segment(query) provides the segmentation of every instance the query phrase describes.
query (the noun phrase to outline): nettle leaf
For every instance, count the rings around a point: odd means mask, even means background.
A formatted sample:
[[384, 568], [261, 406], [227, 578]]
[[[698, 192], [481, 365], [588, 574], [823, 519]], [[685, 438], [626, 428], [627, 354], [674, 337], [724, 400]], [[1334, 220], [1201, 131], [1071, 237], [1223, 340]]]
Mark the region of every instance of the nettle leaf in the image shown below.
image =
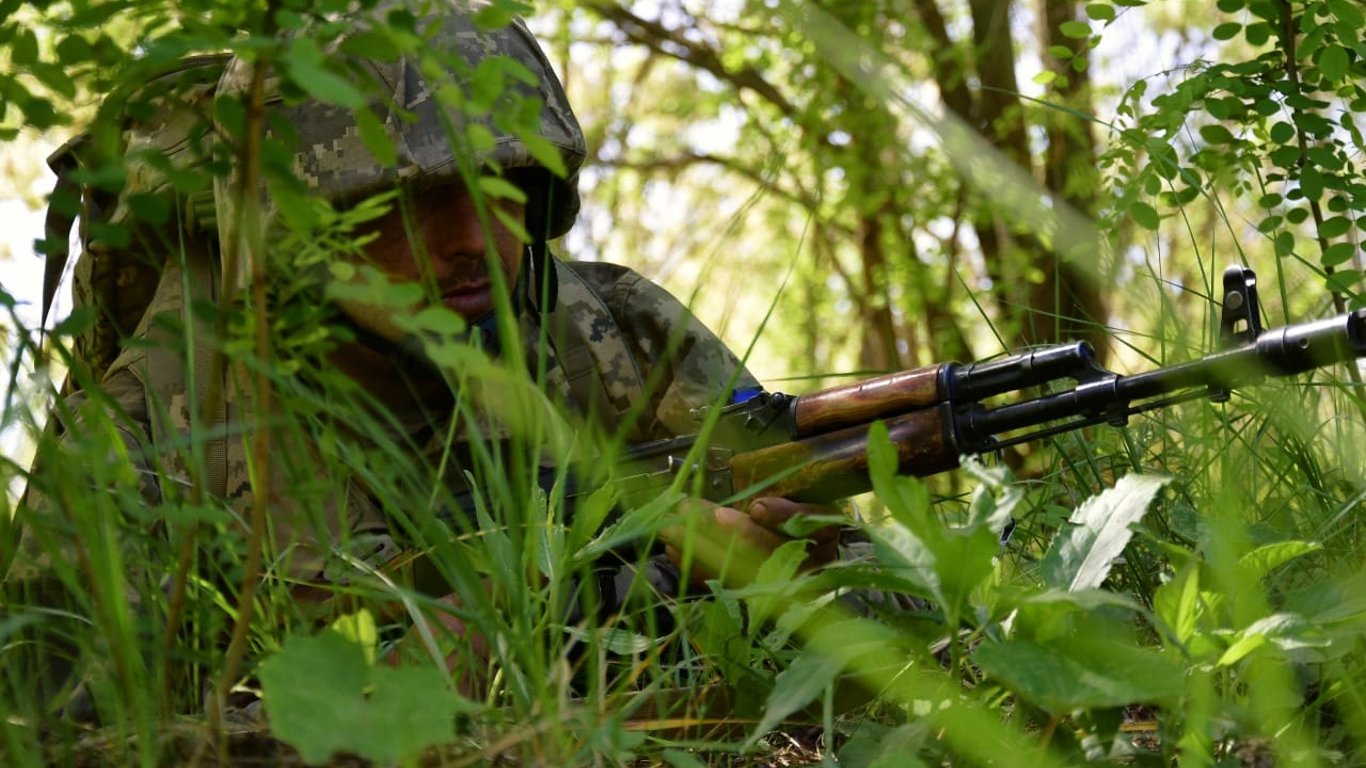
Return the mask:
[[1183, 692], [1183, 672], [1160, 653], [1123, 642], [1082, 640], [1045, 645], [1026, 640], [1017, 640], [1006, 643], [983, 643], [973, 654], [974, 661], [991, 676], [1018, 695], [1054, 713], [1064, 713], [1075, 709], [1116, 707], [1136, 703], [1175, 701]]
[[845, 666], [844, 659], [807, 649], [778, 676], [765, 705], [764, 715], [755, 730], [756, 735], [770, 732], [781, 723], [783, 719], [811, 703], [831, 685]]
[[1108, 575], [1114, 559], [1119, 556], [1132, 536], [1131, 525], [1141, 520], [1157, 493], [1171, 478], [1155, 476], [1126, 475], [1114, 487], [1094, 496], [1077, 509], [1069, 520], [1073, 527], [1059, 531], [1044, 558], [1043, 571], [1045, 583], [1050, 587], [1071, 590], [1098, 588]]
[[1239, 561], [1239, 567], [1260, 580], [1277, 567], [1299, 557], [1321, 550], [1323, 546], [1316, 542], [1294, 540], [1270, 543], [1259, 547], [1241, 557]]
[[1193, 559], [1180, 569], [1172, 580], [1158, 588], [1153, 597], [1153, 611], [1172, 633], [1176, 640], [1183, 644], [1189, 643], [1198, 628], [1198, 622], [1203, 612], [1203, 606], [1200, 600], [1199, 562]]
[[363, 758], [392, 764], [416, 757], [423, 749], [452, 738], [455, 714], [474, 707], [450, 689], [445, 673], [434, 668], [372, 666], [366, 659], [365, 648], [331, 629], [313, 637], [290, 635], [279, 652], [266, 659], [259, 668], [263, 701], [269, 715], [273, 734], [298, 750], [305, 763], [322, 764], [337, 752], [351, 752]]
[[870, 429], [868, 445], [869, 470], [875, 493], [892, 514], [893, 520], [869, 528], [869, 533], [880, 556], [894, 575], [904, 578], [929, 592], [947, 615], [956, 615], [972, 590], [990, 575], [999, 546], [999, 534], [1019, 496], [1002, 481], [1002, 476], [979, 470], [978, 476], [989, 488], [975, 496], [967, 524], [955, 527], [946, 527], [933, 512], [928, 488], [916, 478], [897, 475], [898, 455], [883, 424], [878, 422]]
[[1228, 666], [1236, 663], [1263, 646], [1272, 645], [1283, 651], [1326, 648], [1331, 645], [1331, 640], [1324, 636], [1321, 630], [1297, 613], [1279, 613], [1257, 620], [1239, 633], [1238, 637], [1217, 662], [1219, 666]]
[[781, 602], [795, 587], [799, 570], [806, 557], [807, 541], [795, 540], [783, 544], [763, 561], [750, 588], [751, 593], [747, 600], [751, 618], [750, 626], [752, 633], [757, 633], [778, 608]]
[[849, 668], [866, 673], [894, 663], [902, 663], [903, 653], [897, 649], [902, 637], [891, 627], [865, 619], [857, 618], [822, 626], [807, 642], [805, 650], [777, 678], [764, 706], [764, 716], [754, 730], [751, 742], [778, 726], [783, 719], [814, 701], [832, 684], [843, 670]]

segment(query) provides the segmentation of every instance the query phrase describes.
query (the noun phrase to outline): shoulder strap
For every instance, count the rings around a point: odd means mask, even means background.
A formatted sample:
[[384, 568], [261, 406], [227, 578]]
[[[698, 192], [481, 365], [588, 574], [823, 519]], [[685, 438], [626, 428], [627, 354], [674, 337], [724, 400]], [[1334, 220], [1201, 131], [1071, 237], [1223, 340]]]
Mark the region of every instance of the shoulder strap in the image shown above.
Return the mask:
[[70, 235], [77, 217], [72, 209], [79, 209], [81, 198], [81, 188], [74, 175], [77, 168], [74, 147], [77, 139], [65, 144], [49, 157], [48, 164], [56, 176], [55, 187], [50, 196], [45, 219], [44, 241], [42, 247], [46, 257], [43, 285], [40, 331], [44, 333], [58, 287], [70, 257]]
[[556, 310], [549, 315], [550, 337], [571, 394], [580, 407], [596, 417], [609, 432], [616, 432], [625, 423], [629, 414], [644, 395], [644, 381], [636, 361], [618, 324], [602, 297], [567, 263], [552, 259], [557, 273], [559, 294]]

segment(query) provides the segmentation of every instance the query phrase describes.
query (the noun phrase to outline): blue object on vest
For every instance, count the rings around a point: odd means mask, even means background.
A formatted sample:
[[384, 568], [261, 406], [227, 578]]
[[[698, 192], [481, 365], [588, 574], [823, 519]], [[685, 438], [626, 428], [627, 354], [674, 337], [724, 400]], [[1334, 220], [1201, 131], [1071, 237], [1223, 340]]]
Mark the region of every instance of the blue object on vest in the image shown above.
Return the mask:
[[730, 404], [737, 404], [746, 402], [762, 394], [764, 390], [761, 386], [753, 386], [736, 390], [731, 397]]

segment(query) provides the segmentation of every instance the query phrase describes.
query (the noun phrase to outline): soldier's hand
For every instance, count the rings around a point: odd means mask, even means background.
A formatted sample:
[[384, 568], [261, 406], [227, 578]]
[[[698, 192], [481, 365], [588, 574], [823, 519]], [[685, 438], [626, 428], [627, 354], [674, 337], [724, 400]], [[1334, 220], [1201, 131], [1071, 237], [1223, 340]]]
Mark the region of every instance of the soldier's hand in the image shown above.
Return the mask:
[[757, 566], [782, 545], [795, 540], [806, 540], [807, 557], [803, 564], [804, 569], [816, 568], [834, 561], [837, 555], [839, 526], [830, 522], [806, 531], [801, 524], [807, 518], [827, 518], [840, 515], [840, 508], [829, 505], [802, 503], [779, 497], [762, 497], [751, 501], [743, 510], [694, 499], [687, 502], [686, 514], [697, 514], [698, 518], [691, 527], [681, 526], [668, 529], [663, 533], [669, 557], [676, 565], [684, 566], [684, 550], [692, 552], [688, 579], [695, 586], [701, 586], [707, 579], [722, 577], [749, 580]]

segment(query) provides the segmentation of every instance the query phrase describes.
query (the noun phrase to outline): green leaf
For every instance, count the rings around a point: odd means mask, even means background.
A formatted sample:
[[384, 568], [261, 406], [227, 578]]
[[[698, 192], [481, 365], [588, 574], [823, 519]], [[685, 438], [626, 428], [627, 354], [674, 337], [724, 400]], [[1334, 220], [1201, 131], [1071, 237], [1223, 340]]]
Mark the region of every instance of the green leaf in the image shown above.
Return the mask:
[[563, 178], [567, 175], [567, 167], [559, 148], [535, 132], [525, 131], [518, 136], [534, 159], [545, 168], [558, 177]]
[[1236, 663], [1254, 651], [1268, 644], [1272, 644], [1283, 651], [1290, 651], [1307, 648], [1326, 648], [1332, 643], [1323, 635], [1320, 629], [1306, 621], [1302, 615], [1287, 612], [1274, 614], [1255, 621], [1239, 633], [1238, 637], [1218, 660], [1218, 666], [1228, 666]]
[[1336, 243], [1325, 249], [1321, 258], [1322, 265], [1326, 267], [1335, 267], [1348, 261], [1353, 257], [1356, 252], [1356, 246], [1351, 243]]
[[1071, 20], [1062, 23], [1059, 28], [1062, 34], [1068, 38], [1079, 39], [1086, 39], [1090, 37], [1091, 33], [1090, 26], [1084, 22], [1075, 20]]
[[396, 61], [402, 56], [403, 51], [397, 43], [393, 34], [388, 29], [371, 29], [347, 36], [341, 43], [341, 50], [346, 53], [361, 58], [389, 62]]
[[1112, 21], [1115, 17], [1115, 11], [1113, 6], [1105, 3], [1092, 3], [1085, 6], [1085, 12], [1088, 17], [1094, 20], [1101, 21]]
[[1293, 125], [1285, 121], [1277, 121], [1271, 128], [1269, 132], [1270, 138], [1274, 141], [1281, 144], [1287, 144], [1291, 142], [1295, 139], [1295, 130]]
[[259, 669], [263, 701], [269, 715], [273, 734], [298, 750], [305, 763], [324, 763], [334, 754], [345, 750], [370, 760], [392, 764], [412, 758], [431, 745], [449, 740], [454, 734], [454, 717], [458, 712], [473, 707], [449, 689], [445, 673], [434, 668], [371, 666], [366, 660], [363, 647], [330, 630], [313, 637], [295, 635], [288, 637], [280, 651], [263, 661]]
[[1347, 25], [1351, 28], [1359, 30], [1366, 25], [1366, 15], [1356, 3], [1356, 0], [1327, 0], [1328, 6], [1339, 21]]
[[771, 618], [794, 584], [802, 564], [806, 558], [807, 542], [801, 540], [787, 541], [769, 555], [760, 566], [751, 586], [757, 588], [752, 590], [746, 601], [751, 615], [751, 630], [757, 632]]
[[352, 730], [364, 715], [364, 694], [369, 675], [363, 649], [330, 630], [315, 637], [289, 636], [279, 652], [262, 662], [259, 669], [263, 701], [269, 716], [273, 734], [298, 750], [304, 761], [311, 764], [325, 763], [333, 753], [349, 747]]
[[1324, 178], [1322, 173], [1312, 166], [1307, 166], [1302, 169], [1300, 176], [1300, 189], [1307, 198], [1312, 200], [1318, 198], [1322, 195], [1324, 183]]
[[429, 747], [449, 741], [454, 737], [455, 716], [463, 711], [475, 711], [477, 707], [450, 690], [446, 674], [434, 667], [397, 667], [377, 666], [372, 669], [374, 691], [366, 702], [365, 722], [356, 724], [362, 745], [352, 745], [350, 750], [363, 757], [384, 764], [396, 764], [413, 759]]
[[379, 119], [368, 107], [362, 106], [354, 110], [354, 115], [362, 142], [371, 153], [379, 164], [385, 167], [394, 167], [397, 162], [397, 151], [394, 143]]
[[283, 64], [292, 81], [311, 96], [322, 102], [355, 109], [362, 107], [366, 101], [359, 89], [327, 67], [323, 54], [314, 40], [307, 37], [299, 37], [292, 40], [283, 57]]
[[511, 200], [518, 203], [523, 203], [527, 201], [526, 193], [519, 187], [509, 182], [506, 178], [497, 176], [484, 175], [479, 177], [478, 184], [481, 191], [490, 198]]
[[1273, 242], [1274, 250], [1277, 256], [1284, 257], [1291, 255], [1294, 251], [1295, 247], [1295, 239], [1293, 233], [1286, 231], [1282, 231], [1276, 235]]
[[22, 27], [10, 43], [10, 65], [17, 67], [27, 67], [37, 61], [39, 56], [39, 45], [36, 35], [32, 29]]
[[1313, 542], [1295, 540], [1271, 543], [1261, 546], [1246, 554], [1239, 561], [1239, 568], [1250, 574], [1259, 581], [1274, 569], [1291, 560], [1321, 550], [1323, 545]]
[[1336, 271], [1327, 277], [1326, 284], [1329, 291], [1333, 293], [1344, 294], [1352, 294], [1357, 292], [1363, 277], [1362, 271], [1353, 269]]
[[83, 333], [93, 326], [98, 315], [95, 306], [77, 306], [64, 318], [53, 326], [51, 334], [58, 337], [67, 336], [75, 336]]
[[1069, 590], [1093, 589], [1099, 587], [1109, 573], [1114, 559], [1119, 556], [1132, 536], [1131, 525], [1142, 519], [1159, 490], [1170, 480], [1166, 477], [1135, 475], [1126, 475], [1113, 487], [1090, 499], [1077, 509], [1069, 520], [1073, 526], [1058, 532], [1044, 558], [1042, 571], [1045, 583], [1051, 587]]
[[500, 29], [512, 23], [517, 12], [503, 4], [488, 4], [473, 15], [475, 24], [479, 29], [486, 31]]
[[1151, 231], [1155, 231], [1159, 228], [1160, 222], [1160, 217], [1157, 211], [1151, 206], [1146, 203], [1139, 201], [1133, 201], [1129, 207], [1129, 212], [1132, 219], [1141, 227]]
[[828, 654], [808, 649], [799, 656], [779, 675], [764, 707], [764, 713], [754, 732], [761, 734], [771, 731], [790, 715], [811, 703], [833, 683], [845, 666], [845, 660]]
[[356, 644], [362, 648], [367, 663], [373, 664], [376, 659], [378, 644], [378, 633], [374, 616], [367, 610], [363, 608], [356, 613], [342, 616], [333, 621], [329, 628], [351, 642]]
[[1335, 216], [1324, 221], [1319, 230], [1320, 236], [1327, 238], [1333, 238], [1338, 237], [1346, 233], [1352, 226], [1352, 221], [1348, 218], [1344, 216]]
[[1200, 584], [1200, 569], [1198, 560], [1192, 559], [1180, 569], [1172, 580], [1158, 588], [1153, 597], [1153, 610], [1156, 615], [1171, 631], [1178, 642], [1186, 645], [1195, 634], [1203, 608], [1199, 598]]
[[1330, 44], [1323, 48], [1318, 61], [1319, 66], [1325, 78], [1332, 83], [1340, 82], [1346, 75], [1349, 67], [1349, 56], [1347, 50], [1340, 45]]
[[1210, 33], [1215, 40], [1225, 41], [1230, 40], [1238, 35], [1243, 26], [1240, 22], [1228, 22], [1217, 25]]
[[525, 243], [531, 242], [531, 238], [525, 227], [524, 218], [515, 216], [503, 207], [492, 207], [492, 213], [497, 220], [506, 228], [514, 234], [520, 242]]
[[1199, 132], [1202, 137], [1207, 142], [1211, 144], [1228, 144], [1235, 143], [1236, 139], [1233, 135], [1225, 126], [1218, 124], [1200, 126]]
[[973, 654], [973, 660], [990, 675], [1016, 694], [1037, 704], [1052, 713], [1061, 714], [1076, 709], [1117, 707], [1135, 703], [1174, 701], [1183, 691], [1182, 673], [1161, 654], [1126, 643], [1080, 638], [1074, 641], [1045, 645], [1026, 640], [1014, 640], [1007, 643], [984, 642]]
[[1245, 38], [1250, 45], [1255, 46], [1261, 46], [1267, 43], [1270, 39], [1272, 31], [1271, 25], [1265, 22], [1257, 22], [1247, 26], [1244, 31]]

